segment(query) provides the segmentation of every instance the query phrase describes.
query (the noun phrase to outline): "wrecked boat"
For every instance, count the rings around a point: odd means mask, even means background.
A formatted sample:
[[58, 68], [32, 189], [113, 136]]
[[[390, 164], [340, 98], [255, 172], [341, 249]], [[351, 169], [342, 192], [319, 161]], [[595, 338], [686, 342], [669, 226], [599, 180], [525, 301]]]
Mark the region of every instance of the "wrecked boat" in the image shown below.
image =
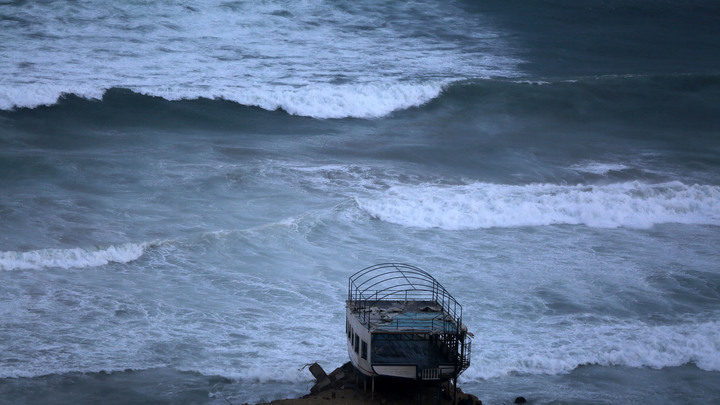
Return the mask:
[[429, 382], [457, 381], [457, 377], [470, 365], [471, 342], [472, 336], [462, 322], [462, 307], [443, 286], [427, 272], [412, 265], [396, 263], [386, 263], [370, 266], [350, 276], [346, 308], [346, 329], [348, 353], [353, 366], [357, 371], [373, 380], [373, 386], [376, 377], [391, 377]]

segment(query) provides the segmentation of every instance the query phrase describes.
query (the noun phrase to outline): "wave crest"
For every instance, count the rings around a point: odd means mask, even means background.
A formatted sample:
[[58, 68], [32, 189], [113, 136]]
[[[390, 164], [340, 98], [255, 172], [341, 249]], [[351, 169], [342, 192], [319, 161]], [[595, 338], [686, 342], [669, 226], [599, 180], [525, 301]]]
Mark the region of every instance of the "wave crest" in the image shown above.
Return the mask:
[[255, 106], [268, 110], [282, 109], [290, 114], [323, 119], [334, 118], [376, 118], [388, 115], [392, 112], [422, 105], [439, 96], [443, 88], [443, 82], [431, 83], [408, 84], [404, 83], [379, 83], [336, 85], [315, 85], [296, 89], [292, 88], [271, 88], [242, 93], [224, 92], [215, 94], [213, 98], [220, 98], [250, 106]]
[[546, 184], [512, 185], [481, 183], [448, 187], [434, 185], [412, 186], [396, 186], [373, 198], [356, 198], [359, 207], [375, 218], [404, 226], [453, 230], [569, 224], [603, 228], [629, 227], [634, 228], [647, 228], [659, 223], [675, 223], [720, 225], [720, 187], [708, 185], [688, 185], [678, 182], [658, 184], [646, 184], [635, 181], [625, 183], [602, 185], [577, 185], [573, 186]]
[[138, 259], [143, 255], [149, 243], [127, 243], [101, 248], [42, 249], [24, 252], [10, 251], [0, 252], [0, 270], [37, 270], [45, 268], [81, 268], [101, 266], [112, 262], [119, 263], [127, 263]]
[[[147, 87], [129, 88], [133, 92], [147, 96], [157, 97], [170, 101], [212, 99], [231, 101], [245, 106], [258, 107], [269, 111], [282, 110], [292, 115], [303, 116], [321, 119], [359, 118], [379, 118], [400, 110], [420, 106], [439, 96], [443, 90], [446, 82], [430, 82], [426, 83], [366, 83], [333, 85], [329, 84], [316, 84], [300, 87], [278, 86], [251, 86], [244, 88], [190, 89], [181, 87], [160, 89]], [[67, 89], [56, 86], [27, 85], [20, 88], [0, 88], [0, 110], [11, 110], [17, 108], [33, 108], [57, 104], [60, 100], [68, 95], [72, 95], [89, 100], [101, 100], [111, 89], [86, 87]]]

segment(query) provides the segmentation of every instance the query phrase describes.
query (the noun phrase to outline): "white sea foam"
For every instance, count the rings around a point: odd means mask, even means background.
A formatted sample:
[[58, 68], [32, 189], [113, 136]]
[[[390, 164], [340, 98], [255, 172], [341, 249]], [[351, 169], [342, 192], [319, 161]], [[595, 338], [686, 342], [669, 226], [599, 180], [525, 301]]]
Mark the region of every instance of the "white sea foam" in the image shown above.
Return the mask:
[[[372, 118], [381, 117], [398, 110], [419, 106], [435, 98], [441, 93], [446, 82], [442, 80], [422, 83], [365, 83], [336, 85], [330, 84], [310, 84], [302, 87], [257, 85], [246, 88], [229, 87], [221, 83], [211, 90], [188, 87], [181, 87], [169, 89], [152, 86], [123, 86], [129, 89], [145, 95], [161, 97], [173, 101], [203, 98], [233, 101], [243, 105], [259, 107], [268, 110], [282, 109], [290, 114], [324, 119], [353, 117], [360, 118]], [[82, 84], [61, 86], [49, 84], [43, 85], [31, 84], [12, 87], [0, 87], [0, 109], [10, 109], [18, 107], [34, 108], [39, 106], [55, 104], [63, 95], [72, 94], [82, 98], [97, 100], [102, 98], [107, 89], [106, 87], [94, 87]]]
[[[0, 51], [0, 109], [54, 104], [63, 93], [98, 99], [109, 88], [124, 88], [170, 100], [208, 98], [220, 98], [272, 110], [280, 108], [292, 114], [321, 118], [378, 117], [396, 110], [419, 105], [438, 95], [442, 84], [467, 78], [516, 75], [518, 61], [503, 53], [502, 38], [479, 17], [430, 2], [418, 7], [378, 5], [378, 14], [352, 6], [336, 7], [321, 1], [249, 3], [245, 4], [209, 1], [201, 9], [167, 4], [161, 10], [154, 4], [117, 4], [111, 8], [96, 0], [82, 0], [72, 5], [35, 3], [19, 10], [15, 5], [2, 5], [8, 14], [22, 13], [23, 24], [8, 24], [0, 33], [0, 41], [9, 45]], [[448, 43], [422, 36], [415, 36], [417, 21], [437, 20], [444, 30], [457, 30], [467, 41]], [[398, 19], [399, 24], [388, 25], [384, 7]]]
[[[693, 364], [706, 371], [720, 371], [720, 322], [712, 321], [671, 325], [650, 325], [642, 323], [613, 320], [612, 324], [592, 325], [582, 322], [573, 322], [570, 326], [556, 325], [546, 328], [539, 326], [533, 329], [534, 336], [499, 336], [496, 331], [483, 336], [483, 351], [473, 358], [473, 363], [464, 378], [484, 379], [514, 374], [560, 374], [567, 373], [583, 365], [646, 367], [658, 369]], [[532, 342], [521, 342], [522, 337], [531, 338]], [[501, 338], [503, 342], [493, 343]], [[543, 336], [539, 340], [535, 336]]]
[[572, 169], [577, 171], [595, 174], [602, 175], [606, 174], [611, 171], [620, 171], [629, 169], [629, 166], [624, 165], [616, 163], [612, 163], [590, 162], [591, 163], [579, 164], [571, 166]]
[[[246, 105], [256, 106], [269, 110], [281, 109], [291, 114], [319, 118], [343, 118], [347, 117], [372, 118], [384, 116], [394, 111], [422, 105], [441, 94], [443, 82], [413, 84], [399, 83], [376, 83], [335, 85], [327, 84], [317, 84], [296, 88], [286, 87], [260, 88], [244, 91], [223, 91], [215, 93], [212, 98], [220, 98]], [[174, 98], [187, 98], [183, 94]]]
[[112, 262], [119, 263], [126, 263], [136, 260], [141, 257], [150, 243], [125, 243], [105, 247], [58, 249], [43, 249], [23, 252], [11, 251], [0, 252], [0, 270], [8, 270], [39, 269], [56, 267], [61, 268], [80, 268], [101, 266]]
[[72, 94], [90, 100], [100, 100], [105, 92], [104, 88], [90, 86], [88, 85], [60, 85], [48, 83], [44, 84], [38, 84], [34, 83], [12, 86], [4, 85], [0, 85], [0, 109], [7, 110], [18, 107], [29, 108], [34, 108], [40, 106], [47, 106], [55, 104], [63, 95]]
[[555, 224], [582, 224], [592, 227], [608, 228], [619, 227], [644, 228], [663, 223], [707, 224], [720, 225], [720, 187], [709, 185], [688, 185], [678, 182], [658, 184], [647, 184], [635, 181], [608, 185], [576, 185], [572, 186], [547, 184], [509, 185], [482, 183], [454, 186], [425, 185], [417, 186], [395, 186], [380, 194], [370, 197], [360, 197], [356, 199], [359, 207], [372, 216], [391, 223], [420, 228], [439, 228], [451, 230], [550, 225]]

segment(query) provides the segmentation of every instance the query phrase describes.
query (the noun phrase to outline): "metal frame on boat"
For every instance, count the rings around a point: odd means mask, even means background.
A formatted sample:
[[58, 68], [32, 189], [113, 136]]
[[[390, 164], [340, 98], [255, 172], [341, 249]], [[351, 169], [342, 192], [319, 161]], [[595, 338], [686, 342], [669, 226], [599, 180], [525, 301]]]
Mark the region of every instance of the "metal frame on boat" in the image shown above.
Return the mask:
[[394, 263], [385, 263], [368, 267], [352, 275], [349, 279], [348, 297], [346, 304], [346, 329], [349, 356], [354, 367], [362, 374], [373, 379], [377, 377], [392, 377], [430, 382], [456, 381], [458, 376], [470, 365], [471, 337], [462, 321], [462, 307], [443, 286], [428, 273], [420, 268], [406, 264]]

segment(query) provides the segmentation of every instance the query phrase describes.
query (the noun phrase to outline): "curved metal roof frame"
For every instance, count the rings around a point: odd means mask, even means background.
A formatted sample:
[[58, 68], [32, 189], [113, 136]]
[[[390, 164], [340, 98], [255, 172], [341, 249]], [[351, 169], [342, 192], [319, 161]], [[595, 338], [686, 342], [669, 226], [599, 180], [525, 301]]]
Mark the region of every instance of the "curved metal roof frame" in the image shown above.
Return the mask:
[[462, 307], [438, 281], [427, 272], [415, 266], [402, 263], [381, 263], [363, 269], [353, 274], [349, 280], [349, 300], [353, 301], [376, 300], [381, 300], [404, 293], [425, 293], [434, 299], [442, 297], [441, 305], [448, 304], [462, 311]]

